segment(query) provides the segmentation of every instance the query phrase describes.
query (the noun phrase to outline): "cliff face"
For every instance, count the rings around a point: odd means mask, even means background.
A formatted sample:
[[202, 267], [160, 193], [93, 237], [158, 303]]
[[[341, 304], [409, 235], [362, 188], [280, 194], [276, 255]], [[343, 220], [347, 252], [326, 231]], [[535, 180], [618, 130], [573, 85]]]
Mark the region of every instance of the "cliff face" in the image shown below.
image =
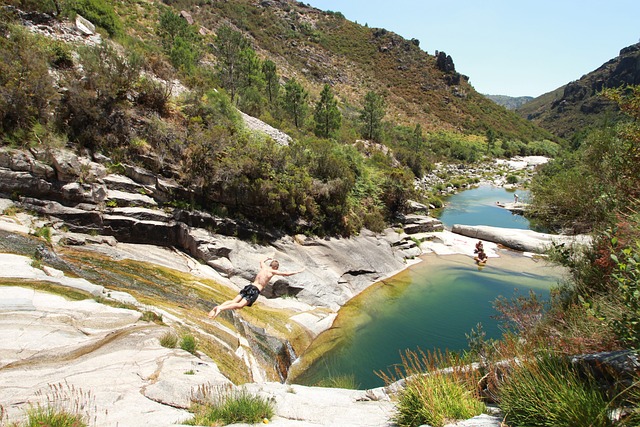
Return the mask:
[[517, 113], [538, 125], [563, 138], [571, 138], [573, 134], [583, 129], [601, 124], [606, 120], [615, 120], [619, 118], [617, 106], [600, 96], [599, 92], [605, 88], [616, 88], [626, 85], [640, 85], [640, 43], [621, 49], [619, 56], [607, 62], [597, 69], [562, 87], [539, 97], [517, 109]]

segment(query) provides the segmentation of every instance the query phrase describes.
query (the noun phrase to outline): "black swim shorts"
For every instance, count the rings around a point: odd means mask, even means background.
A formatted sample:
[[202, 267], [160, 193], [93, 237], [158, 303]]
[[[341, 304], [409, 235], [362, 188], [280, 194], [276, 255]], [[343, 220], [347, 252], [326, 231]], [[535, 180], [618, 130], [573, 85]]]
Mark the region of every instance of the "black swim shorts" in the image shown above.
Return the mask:
[[260, 293], [259, 289], [255, 286], [255, 285], [251, 284], [246, 286], [238, 293], [249, 303], [246, 305], [251, 306], [256, 301]]

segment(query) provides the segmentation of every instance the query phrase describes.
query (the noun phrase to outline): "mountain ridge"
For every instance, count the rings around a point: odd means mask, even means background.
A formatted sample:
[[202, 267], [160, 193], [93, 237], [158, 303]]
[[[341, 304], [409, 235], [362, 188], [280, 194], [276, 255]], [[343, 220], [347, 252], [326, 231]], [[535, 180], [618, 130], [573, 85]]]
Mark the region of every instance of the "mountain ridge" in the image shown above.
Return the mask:
[[536, 98], [518, 108], [516, 112], [524, 118], [546, 129], [560, 137], [568, 139], [590, 127], [603, 124], [610, 120], [618, 121], [621, 115], [615, 103], [607, 100], [598, 94], [605, 88], [616, 88], [628, 85], [640, 85], [640, 42], [621, 49], [619, 55], [606, 62], [596, 69], [583, 75], [580, 79], [571, 82]]

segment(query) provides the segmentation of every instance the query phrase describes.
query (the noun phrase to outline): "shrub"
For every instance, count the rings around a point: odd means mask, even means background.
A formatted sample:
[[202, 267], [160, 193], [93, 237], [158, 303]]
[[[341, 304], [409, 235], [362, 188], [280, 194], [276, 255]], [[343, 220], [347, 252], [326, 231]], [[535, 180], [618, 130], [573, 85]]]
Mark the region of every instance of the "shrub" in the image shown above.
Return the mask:
[[434, 206], [436, 209], [441, 208], [444, 206], [444, 201], [440, 198], [436, 196], [431, 196], [429, 199], [429, 204]]
[[635, 247], [631, 246], [623, 249], [619, 255], [612, 254], [611, 258], [615, 264], [611, 275], [613, 282], [617, 287], [617, 297], [620, 301], [623, 308], [619, 318], [610, 319], [613, 328], [621, 341], [629, 347], [635, 349], [640, 349], [640, 242], [636, 242]]
[[221, 422], [225, 425], [229, 424], [240, 423], [255, 424], [261, 422], [266, 419], [270, 419], [274, 415], [274, 411], [272, 402], [261, 397], [252, 395], [245, 390], [235, 391], [228, 388], [218, 388], [212, 391], [210, 386], [201, 386], [197, 392], [199, 396], [192, 405], [191, 410], [194, 414], [194, 418], [186, 422], [187, 425], [217, 425]]
[[195, 354], [197, 346], [197, 344], [196, 340], [194, 336], [190, 334], [186, 334], [182, 336], [180, 343], [180, 348], [192, 354]]
[[88, 426], [82, 416], [52, 407], [47, 406], [35, 405], [26, 410], [27, 416], [26, 427], [38, 427], [42, 426], [53, 427], [84, 427]]
[[405, 390], [401, 393], [398, 405], [398, 412], [395, 417], [395, 421], [401, 426], [416, 426], [427, 424], [437, 427], [443, 426], [454, 420], [471, 418], [482, 413], [485, 407], [483, 403], [474, 398], [469, 388], [447, 375], [425, 375], [414, 378], [407, 382]]
[[[95, 419], [95, 397], [89, 392], [85, 392], [78, 388], [66, 383], [48, 384], [49, 390], [45, 392], [40, 390], [36, 393], [36, 397], [46, 403], [29, 404], [25, 411], [26, 417], [26, 421], [19, 423], [8, 423], [7, 426], [18, 427], [84, 427], [88, 426], [90, 421]], [[0, 425], [4, 425], [3, 409], [0, 405]]]
[[140, 320], [148, 322], [152, 322], [158, 324], [163, 324], [162, 315], [159, 315], [152, 311], [145, 311], [142, 315], [140, 319]]
[[609, 401], [599, 389], [593, 377], [587, 373], [579, 374], [567, 359], [551, 355], [543, 355], [533, 360], [526, 360], [520, 364], [513, 366], [498, 390], [500, 406], [506, 415], [507, 422], [511, 425], [544, 426], [578, 426], [607, 427], [613, 425], [608, 416]]
[[168, 113], [168, 103], [171, 97], [171, 87], [168, 83], [164, 83], [146, 78], [144, 78], [138, 83], [137, 88], [138, 92], [136, 98], [136, 103], [139, 105], [149, 109], [158, 113], [159, 115], [164, 116]]
[[37, 37], [18, 27], [10, 27], [10, 37], [0, 37], [0, 137], [4, 133], [22, 132], [21, 138], [19, 134], [17, 139], [24, 139], [31, 134], [34, 123], [46, 124], [58, 98], [52, 79], [48, 72], [47, 54], [39, 42]]
[[508, 184], [517, 184], [518, 182], [518, 177], [514, 175], [511, 174], [507, 176], [506, 180]]

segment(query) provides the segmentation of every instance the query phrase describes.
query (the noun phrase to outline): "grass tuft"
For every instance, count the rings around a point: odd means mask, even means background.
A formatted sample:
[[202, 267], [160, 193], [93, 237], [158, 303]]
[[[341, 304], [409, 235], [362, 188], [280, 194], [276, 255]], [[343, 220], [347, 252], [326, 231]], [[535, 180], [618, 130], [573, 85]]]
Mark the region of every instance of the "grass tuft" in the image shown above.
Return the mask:
[[338, 388], [354, 390], [359, 389], [359, 385], [356, 380], [355, 375], [351, 374], [346, 374], [344, 375], [330, 376], [319, 381], [316, 385], [318, 387], [334, 388]]
[[436, 427], [441, 427], [456, 420], [468, 419], [483, 413], [486, 407], [477, 396], [478, 373], [472, 369], [462, 364], [458, 356], [450, 353], [426, 353], [419, 351], [406, 351], [402, 358], [402, 363], [396, 367], [395, 374], [378, 374], [388, 385], [400, 379], [407, 378], [404, 387], [398, 394], [394, 422], [401, 426], [418, 426], [426, 424]]
[[169, 348], [176, 348], [178, 343], [178, 339], [177, 335], [172, 332], [168, 331], [163, 334], [160, 339], [160, 344], [162, 347]]
[[599, 389], [592, 375], [577, 372], [576, 368], [565, 358], [547, 354], [515, 364], [505, 378], [499, 389], [500, 407], [506, 415], [506, 421], [511, 425], [542, 426], [577, 426], [608, 427], [614, 425], [609, 417], [610, 401]]
[[273, 401], [251, 394], [245, 390], [234, 390], [229, 386], [220, 386], [202, 385], [192, 396], [193, 403], [190, 410], [194, 413], [193, 419], [186, 421], [185, 425], [210, 425], [242, 423], [255, 424], [274, 416]]

